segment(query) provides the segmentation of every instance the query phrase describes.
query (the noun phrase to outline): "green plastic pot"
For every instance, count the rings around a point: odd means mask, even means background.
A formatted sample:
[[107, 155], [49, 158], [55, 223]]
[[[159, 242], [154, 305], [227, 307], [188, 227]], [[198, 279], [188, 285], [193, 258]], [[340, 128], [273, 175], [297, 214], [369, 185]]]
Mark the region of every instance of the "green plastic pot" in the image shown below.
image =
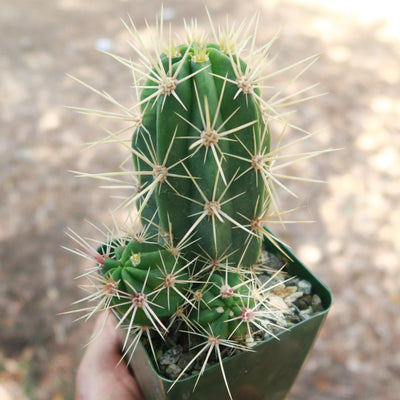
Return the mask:
[[[290, 257], [286, 268], [290, 274], [309, 281], [313, 286], [313, 294], [318, 294], [322, 300], [323, 310], [316, 314], [277, 335], [278, 339], [272, 338], [253, 347], [254, 352], [242, 352], [224, 360], [224, 368], [232, 395], [234, 400], [282, 400], [286, 397], [302, 367], [310, 351], [332, 303], [332, 295], [328, 288], [319, 281], [287, 248], [283, 248], [285, 253]], [[218, 363], [207, 368], [193, 392], [197, 374], [181, 380], [169, 391], [173, 381], [160, 376], [154, 368], [150, 358], [143, 347], [139, 344], [131, 360], [131, 367], [141, 388], [146, 400], [163, 400], [167, 399], [180, 400], [220, 400], [229, 398]], [[277, 250], [267, 241], [265, 245], [268, 251], [277, 254]]]

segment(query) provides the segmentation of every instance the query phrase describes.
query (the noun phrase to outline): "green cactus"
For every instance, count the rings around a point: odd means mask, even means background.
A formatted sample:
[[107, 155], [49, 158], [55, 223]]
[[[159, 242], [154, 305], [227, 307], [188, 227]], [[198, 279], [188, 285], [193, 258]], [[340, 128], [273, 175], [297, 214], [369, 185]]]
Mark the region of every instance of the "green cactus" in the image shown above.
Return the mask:
[[[246, 73], [247, 65], [233, 54], [225, 54], [217, 44], [201, 44], [197, 42], [177, 47], [173, 55], [162, 54], [159, 62], [150, 73], [141, 96], [143, 122], [133, 136], [132, 144], [135, 163], [139, 173], [144, 173], [152, 167], [151, 174], [141, 178], [142, 188], [151, 187], [151, 195], [143, 206], [143, 215], [149, 217], [157, 212], [160, 229], [171, 229], [176, 241], [184, 241], [190, 237], [195, 243], [191, 248], [192, 253], [204, 252], [212, 258], [218, 258], [223, 254], [229, 254], [228, 261], [234, 265], [250, 266], [256, 263], [260, 253], [262, 235], [252, 229], [255, 221], [265, 215], [268, 190], [265, 186], [267, 180], [258, 178], [257, 156], [270, 152], [270, 140], [268, 128], [264, 126], [261, 108], [257, 98], [251, 94], [252, 87], [250, 82], [238, 82], [238, 77]], [[254, 94], [260, 94], [255, 87]]]
[[241, 317], [246, 311], [251, 310], [254, 306], [254, 300], [251, 296], [251, 292], [248, 285], [242, 281], [243, 277], [239, 274], [228, 272], [225, 277], [215, 273], [210, 279], [210, 288], [204, 293], [203, 298], [204, 302], [200, 304], [199, 312], [194, 318], [201, 325], [218, 337], [224, 339], [228, 339], [234, 336], [239, 340], [243, 340], [247, 332], [247, 327], [242, 324], [243, 320]]
[[166, 249], [157, 244], [139, 242], [132, 240], [125, 245], [111, 246], [112, 250], [104, 261], [100, 273], [107, 278], [111, 278], [118, 283], [119, 296], [115, 296], [110, 305], [119, 313], [121, 324], [126, 318], [131, 324], [160, 326], [166, 330], [161, 321], [173, 314], [182, 303], [184, 299], [182, 292], [188, 289], [189, 283], [189, 277], [185, 263], [179, 256], [174, 256]]
[[[123, 350], [128, 350], [128, 339], [131, 334], [139, 335], [132, 342], [136, 346], [142, 333], [147, 332], [150, 341], [149, 327], [153, 328], [164, 338], [173, 326], [206, 339], [204, 346], [192, 362], [202, 353], [207, 354], [200, 376], [212, 351], [215, 350], [221, 363], [221, 345], [243, 351], [256, 333], [271, 334], [270, 326], [276, 326], [274, 315], [264, 295], [270, 288], [258, 278], [268, 268], [262, 257], [262, 243], [266, 238], [279, 247], [279, 240], [264, 229], [271, 217], [269, 206], [282, 222], [277, 203], [275, 185], [287, 189], [278, 179], [290, 177], [273, 173], [273, 165], [278, 159], [279, 146], [271, 151], [270, 119], [281, 120], [274, 107], [275, 103], [262, 100], [263, 76], [262, 65], [270, 44], [256, 51], [252, 38], [250, 52], [253, 58], [243, 58], [243, 47], [232, 40], [246, 33], [243, 25], [234, 33], [221, 31], [214, 44], [206, 41], [201, 36], [190, 33], [188, 43], [175, 46], [170, 38], [166, 50], [160, 51], [158, 41], [155, 56], [149, 52], [133, 24], [126, 25], [134, 40], [132, 44], [138, 59], [133, 61], [113, 56], [131, 69], [140, 98], [134, 109], [122, 107], [121, 119], [133, 121], [133, 136], [128, 141], [135, 169], [131, 174], [139, 181], [136, 191], [123, 204], [136, 204], [134, 223], [141, 221], [142, 233], [138, 236], [119, 232], [96, 250], [84, 239], [75, 234], [69, 236], [83, 248], [74, 252], [94, 260], [97, 265], [86, 274], [94, 283], [95, 293], [84, 298], [90, 301], [100, 301], [85, 315], [90, 316], [102, 309], [112, 310], [118, 316], [120, 326], [128, 327]], [[322, 152], [310, 152], [293, 157], [283, 156], [285, 164], [317, 155]], [[93, 89], [114, 104], [121, 105], [108, 94]], [[120, 184], [114, 173], [99, 176]], [[110, 139], [127, 143], [110, 132]], [[100, 112], [101, 116], [117, 115]]]

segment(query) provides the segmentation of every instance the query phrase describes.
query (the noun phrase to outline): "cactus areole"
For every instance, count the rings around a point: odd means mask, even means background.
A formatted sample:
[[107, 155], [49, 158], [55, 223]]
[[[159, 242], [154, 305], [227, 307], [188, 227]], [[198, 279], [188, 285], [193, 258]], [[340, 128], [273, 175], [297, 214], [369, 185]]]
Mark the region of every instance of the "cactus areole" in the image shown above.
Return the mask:
[[151, 188], [151, 196], [142, 198], [142, 214], [148, 222], [155, 215], [160, 228], [172, 234], [175, 241], [190, 242], [191, 254], [205, 254], [214, 259], [219, 259], [224, 254], [230, 264], [248, 267], [256, 263], [260, 254], [262, 235], [252, 229], [254, 221], [266, 213], [268, 192], [265, 179], [259, 173], [262, 156], [270, 151], [269, 129], [265, 126], [257, 97], [259, 93], [252, 83], [245, 80], [247, 65], [233, 54], [226, 54], [215, 44], [200, 44], [196, 42], [174, 48], [174, 54], [162, 54], [150, 73], [141, 95], [142, 123], [135, 131], [132, 142], [135, 166], [141, 173], [141, 189]]

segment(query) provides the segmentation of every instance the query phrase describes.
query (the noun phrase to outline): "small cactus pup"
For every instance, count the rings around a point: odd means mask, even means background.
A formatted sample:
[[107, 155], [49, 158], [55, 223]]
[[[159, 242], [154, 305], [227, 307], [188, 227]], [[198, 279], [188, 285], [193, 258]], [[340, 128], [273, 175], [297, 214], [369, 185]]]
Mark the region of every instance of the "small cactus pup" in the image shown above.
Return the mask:
[[[85, 275], [93, 292], [83, 299], [95, 304], [85, 309], [87, 318], [102, 310], [115, 313], [119, 327], [125, 329], [124, 355], [133, 354], [140, 340], [150, 348], [157, 366], [159, 356], [157, 346], [177, 341], [194, 353], [192, 358], [177, 373], [170, 390], [198, 364], [195, 388], [210, 361], [219, 363], [228, 398], [233, 398], [222, 359], [228, 354], [252, 351], [255, 342], [275, 338], [288, 327], [289, 309], [286, 303], [272, 298], [273, 290], [292, 278], [283, 269], [292, 259], [282, 242], [267, 229], [270, 223], [285, 223], [279, 207], [278, 188], [294, 194], [282, 181], [286, 179], [301, 179], [282, 173], [281, 168], [322, 153], [318, 151], [288, 155], [285, 151], [293, 144], [298, 144], [313, 135], [283, 120], [282, 106], [300, 102], [299, 95], [313, 89], [314, 85], [289, 95], [278, 92], [265, 98], [265, 91], [271, 89], [267, 79], [280, 73], [295, 70], [295, 80], [314, 63], [316, 57], [310, 57], [280, 71], [267, 72], [271, 43], [256, 49], [256, 30], [259, 22], [257, 16], [248, 24], [244, 23], [238, 27], [214, 27], [210, 18], [213, 41], [198, 32], [196, 22], [185, 26], [188, 39], [176, 44], [172, 39], [172, 29], [164, 43], [162, 18], [156, 25], [156, 37], [151, 40], [155, 49], [149, 49], [132, 20], [124, 24], [131, 36], [133, 56], [128, 59], [111, 55], [131, 70], [138, 100], [134, 106], [124, 107], [110, 95], [85, 85], [121, 109], [121, 113], [82, 109], [80, 111], [131, 122], [129, 126], [98, 142], [120, 142], [133, 158], [133, 170], [98, 174], [93, 177], [113, 182], [118, 189], [123, 185], [133, 191], [121, 204], [129, 209], [130, 221], [126, 230], [106, 231], [104, 242], [93, 246], [88, 241], [71, 231], [68, 235], [81, 247], [74, 252], [92, 260], [95, 265]], [[272, 269], [262, 243], [269, 243], [285, 262]], [[290, 143], [280, 144], [289, 126], [304, 135]], [[123, 179], [128, 176], [136, 180], [133, 186]], [[280, 122], [282, 129], [274, 133]], [[79, 173], [82, 178], [91, 174]]]

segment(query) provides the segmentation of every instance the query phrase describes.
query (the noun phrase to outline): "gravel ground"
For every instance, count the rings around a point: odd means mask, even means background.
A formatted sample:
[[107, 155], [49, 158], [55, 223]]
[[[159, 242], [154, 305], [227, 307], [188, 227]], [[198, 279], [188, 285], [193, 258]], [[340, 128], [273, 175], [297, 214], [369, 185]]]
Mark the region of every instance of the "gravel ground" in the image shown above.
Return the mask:
[[[57, 314], [71, 308], [71, 303], [82, 295], [74, 279], [84, 268], [83, 262], [60, 247], [71, 243], [64, 233], [68, 226], [82, 234], [93, 234], [93, 228], [83, 220], [111, 223], [109, 212], [118, 203], [93, 180], [75, 178], [68, 170], [98, 172], [116, 170], [127, 155], [122, 147], [100, 146], [82, 152], [83, 144], [103, 137], [101, 124], [111, 128], [116, 125], [76, 114], [64, 106], [107, 107], [100, 98], [76, 83], [66, 73], [72, 74], [96, 87], [110, 92], [124, 104], [130, 104], [130, 75], [123, 67], [95, 49], [101, 45], [127, 57], [131, 54], [120, 18], [131, 14], [141, 30], [147, 17], [151, 22], [160, 5], [158, 1], [64, 0], [2, 0], [0, 16], [0, 186], [0, 399], [73, 399], [73, 375], [92, 326], [73, 322], [74, 316]], [[281, 67], [315, 53], [321, 53], [319, 62], [298, 81], [298, 88], [320, 82], [319, 91], [330, 94], [302, 105], [291, 120], [310, 131], [323, 130], [299, 150], [330, 147], [343, 149], [295, 166], [295, 174], [326, 180], [326, 184], [294, 183], [291, 187], [300, 195], [294, 204], [303, 206], [293, 218], [315, 220], [314, 224], [297, 224], [275, 229], [302, 259], [332, 290], [336, 301], [310, 357], [288, 400], [397, 399], [400, 392], [400, 269], [399, 254], [400, 211], [399, 207], [400, 149], [400, 43], [396, 25], [370, 15], [346, 13], [322, 7], [311, 1], [247, 1], [225, 0], [209, 7], [216, 21], [223, 21], [226, 13], [239, 20], [259, 9], [261, 16], [259, 43], [266, 42], [281, 27], [281, 35], [272, 52], [278, 56], [273, 65]], [[200, 26], [208, 24], [203, 1], [166, 1], [166, 16], [181, 27], [182, 18], [198, 17]], [[293, 208], [293, 198], [283, 193], [283, 207]], [[395, 10], [389, 10], [388, 16], [393, 17]]]

